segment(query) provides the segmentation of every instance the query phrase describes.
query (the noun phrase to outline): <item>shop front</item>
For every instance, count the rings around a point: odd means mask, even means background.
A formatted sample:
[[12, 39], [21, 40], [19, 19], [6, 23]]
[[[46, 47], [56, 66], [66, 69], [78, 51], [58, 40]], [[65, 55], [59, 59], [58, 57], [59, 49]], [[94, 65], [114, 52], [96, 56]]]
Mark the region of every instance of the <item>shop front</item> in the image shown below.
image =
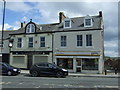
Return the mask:
[[29, 51], [30, 52], [26, 51], [23, 52], [19, 51], [13, 51], [15, 52], [11, 52], [10, 59], [10, 64], [13, 66], [25, 69], [30, 69], [32, 65], [36, 64], [34, 63], [47, 62], [52, 62], [52, 52], [46, 51], [42, 52], [44, 51], [41, 52], [41, 51], [36, 52], [38, 51], [35, 52]]
[[76, 72], [85, 73], [89, 72], [94, 73], [98, 73], [99, 71], [99, 56], [88, 56], [90, 57], [84, 56], [56, 56], [56, 64], [61, 67], [66, 69], [70, 72]]

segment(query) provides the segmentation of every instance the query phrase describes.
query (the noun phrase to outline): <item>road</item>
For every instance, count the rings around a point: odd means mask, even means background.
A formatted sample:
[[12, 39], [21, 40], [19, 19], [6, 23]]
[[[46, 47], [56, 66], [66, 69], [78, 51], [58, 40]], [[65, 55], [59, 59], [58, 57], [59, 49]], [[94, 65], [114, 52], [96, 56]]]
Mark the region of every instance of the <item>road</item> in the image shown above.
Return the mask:
[[28, 75], [17, 75], [19, 76], [0, 76], [1, 77], [2, 77], [2, 82], [0, 84], [1, 84], [3, 88], [118, 88], [118, 78], [107, 78], [103, 77], [105, 78], [101, 77], [97, 78], [98, 77], [69, 77], [63, 78], [47, 77], [31, 77]]

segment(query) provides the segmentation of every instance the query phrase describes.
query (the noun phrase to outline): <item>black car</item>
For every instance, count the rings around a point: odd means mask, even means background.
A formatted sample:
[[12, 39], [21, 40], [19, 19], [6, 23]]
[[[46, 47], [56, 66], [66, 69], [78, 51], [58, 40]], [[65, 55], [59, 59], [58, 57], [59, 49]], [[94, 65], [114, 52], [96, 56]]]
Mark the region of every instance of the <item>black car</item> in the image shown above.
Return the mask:
[[18, 68], [12, 66], [6, 63], [0, 62], [0, 74], [5, 75], [10, 75], [8, 76], [15, 75], [16, 75], [20, 74], [21, 70]]
[[68, 76], [68, 70], [61, 68], [54, 64], [45, 62], [43, 63], [38, 63], [34, 65], [30, 68], [30, 72], [31, 76], [35, 77], [40, 76], [53, 76], [60, 77], [64, 77]]

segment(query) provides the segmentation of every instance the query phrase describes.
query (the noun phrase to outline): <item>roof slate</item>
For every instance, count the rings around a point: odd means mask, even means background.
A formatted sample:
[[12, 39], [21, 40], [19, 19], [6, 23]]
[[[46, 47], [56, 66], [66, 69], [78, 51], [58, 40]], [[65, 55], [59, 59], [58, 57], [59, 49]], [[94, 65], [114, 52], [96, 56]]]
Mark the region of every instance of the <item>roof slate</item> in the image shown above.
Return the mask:
[[[86, 30], [91, 29], [89, 30], [95, 29], [93, 30], [97, 29], [95, 30], [103, 28], [101, 26], [102, 22], [101, 24], [102, 20], [102, 16], [101, 18], [98, 14], [97, 16], [91, 16], [93, 21], [93, 26], [91, 27], [84, 27], [84, 18], [86, 17], [78, 17], [70, 18], [71, 20], [71, 28], [63, 28], [63, 21], [62, 23], [58, 23], [46, 24], [36, 24], [37, 28], [36, 31], [37, 33], [46, 32], [51, 32], [60, 31], [64, 31], [67, 30], [65, 31], [72, 30], [80, 30], [78, 31], [82, 30]], [[13, 30], [9, 31], [11, 30], [4, 31], [3, 35], [4, 39], [9, 37], [9, 34], [16, 34], [25, 33], [25, 26], [24, 28], [20, 28], [17, 30]], [[41, 28], [42, 26], [42, 30], [40, 30]]]

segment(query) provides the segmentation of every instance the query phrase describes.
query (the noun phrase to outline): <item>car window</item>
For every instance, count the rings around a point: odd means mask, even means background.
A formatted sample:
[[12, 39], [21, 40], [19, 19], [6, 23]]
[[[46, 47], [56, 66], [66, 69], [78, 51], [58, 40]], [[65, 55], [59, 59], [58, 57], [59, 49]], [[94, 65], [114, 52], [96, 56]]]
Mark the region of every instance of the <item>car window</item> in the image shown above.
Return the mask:
[[37, 66], [42, 67], [44, 67], [46, 65], [43, 63], [39, 64], [37, 64]]
[[48, 66], [49, 67], [56, 67], [54, 66], [53, 65], [49, 63]]

